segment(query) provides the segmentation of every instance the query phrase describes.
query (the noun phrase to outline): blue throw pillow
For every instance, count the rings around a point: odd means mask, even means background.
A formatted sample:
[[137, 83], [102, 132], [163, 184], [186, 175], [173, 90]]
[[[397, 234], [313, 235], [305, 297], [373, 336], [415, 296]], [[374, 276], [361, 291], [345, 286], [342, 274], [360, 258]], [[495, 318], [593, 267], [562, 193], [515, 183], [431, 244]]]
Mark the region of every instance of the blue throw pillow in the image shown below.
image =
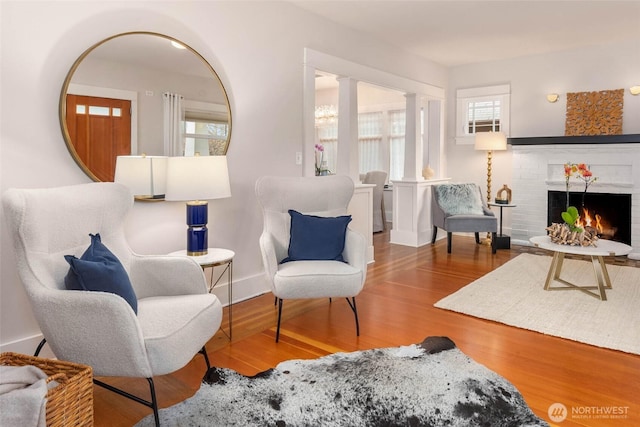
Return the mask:
[[305, 215], [293, 210], [288, 210], [291, 217], [290, 239], [288, 251], [288, 257], [281, 262], [305, 260], [333, 260], [345, 262], [342, 253], [344, 249], [346, 232], [348, 225], [352, 219], [350, 215], [335, 217], [323, 217], [311, 215]]
[[99, 234], [94, 235], [90, 234], [91, 244], [80, 258], [70, 255], [63, 256], [71, 267], [64, 280], [66, 288], [70, 290], [100, 291], [113, 293], [122, 296], [130, 305], [137, 315], [137, 298], [134, 291], [127, 273], [119, 260], [102, 242]]

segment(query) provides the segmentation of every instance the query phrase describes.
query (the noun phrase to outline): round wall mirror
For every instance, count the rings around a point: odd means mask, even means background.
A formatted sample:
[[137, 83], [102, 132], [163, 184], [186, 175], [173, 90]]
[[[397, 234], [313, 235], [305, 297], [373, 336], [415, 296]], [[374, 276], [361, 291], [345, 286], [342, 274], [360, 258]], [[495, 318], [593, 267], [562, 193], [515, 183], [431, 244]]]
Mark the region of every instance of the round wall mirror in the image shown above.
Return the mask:
[[182, 42], [162, 34], [146, 32], [132, 32], [115, 35], [90, 47], [73, 64], [63, 84], [59, 109], [60, 121], [65, 142], [73, 158], [85, 173], [95, 181], [113, 181], [117, 156], [129, 155], [168, 156], [201, 155], [225, 155], [228, 149], [231, 133], [231, 112], [227, 94], [216, 72], [200, 54]]

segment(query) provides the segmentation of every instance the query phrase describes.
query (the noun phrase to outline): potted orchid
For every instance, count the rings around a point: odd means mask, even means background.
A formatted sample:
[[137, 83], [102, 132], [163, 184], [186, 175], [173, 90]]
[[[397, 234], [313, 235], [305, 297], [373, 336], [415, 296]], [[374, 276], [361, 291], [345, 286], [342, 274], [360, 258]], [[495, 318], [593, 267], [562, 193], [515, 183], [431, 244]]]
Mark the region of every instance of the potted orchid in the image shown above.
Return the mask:
[[569, 163], [564, 163], [564, 170], [566, 193], [566, 210], [560, 214], [565, 224], [552, 223], [547, 229], [550, 238], [552, 242], [560, 244], [578, 245], [585, 246], [596, 246], [598, 236], [596, 231], [587, 227], [583, 227], [578, 209], [574, 206], [569, 206], [569, 200], [570, 180], [575, 174], [577, 178], [582, 180], [585, 184], [584, 190], [582, 196], [582, 206], [584, 209], [584, 199], [589, 186], [598, 179], [593, 175], [586, 164], [582, 163], [577, 164]]
[[586, 193], [590, 185], [598, 179], [595, 177], [586, 164], [582, 163], [575, 164], [571, 163], [565, 163], [564, 166], [565, 183], [566, 191], [566, 207], [568, 211], [569, 205], [569, 201], [570, 179], [575, 173], [577, 178], [582, 180], [585, 184], [581, 202], [583, 208]]
[[324, 146], [321, 144], [315, 144], [315, 176], [321, 176], [328, 175], [328, 171], [326, 163], [324, 159]]

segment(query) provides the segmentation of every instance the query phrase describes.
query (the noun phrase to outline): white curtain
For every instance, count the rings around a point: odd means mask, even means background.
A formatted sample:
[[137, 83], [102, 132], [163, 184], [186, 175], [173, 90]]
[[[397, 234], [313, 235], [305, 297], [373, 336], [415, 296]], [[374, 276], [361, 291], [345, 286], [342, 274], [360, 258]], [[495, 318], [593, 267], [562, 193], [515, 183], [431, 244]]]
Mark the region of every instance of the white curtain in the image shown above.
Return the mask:
[[188, 151], [183, 142], [183, 130], [184, 116], [183, 99], [182, 95], [173, 93], [165, 92], [163, 96], [164, 124], [164, 154], [170, 156], [184, 156], [186, 151]]
[[390, 157], [389, 180], [399, 180], [403, 178], [404, 174], [404, 160], [405, 142], [406, 120], [406, 110], [395, 110], [393, 111], [389, 111], [389, 133]]
[[381, 148], [382, 144], [382, 137], [373, 137], [367, 138], [359, 137], [359, 173], [364, 174], [370, 171], [384, 170], [382, 159], [382, 152]]
[[373, 170], [385, 170], [383, 163], [382, 154], [383, 112], [371, 112], [369, 113], [359, 113], [358, 118], [359, 152], [359, 173], [363, 174]]

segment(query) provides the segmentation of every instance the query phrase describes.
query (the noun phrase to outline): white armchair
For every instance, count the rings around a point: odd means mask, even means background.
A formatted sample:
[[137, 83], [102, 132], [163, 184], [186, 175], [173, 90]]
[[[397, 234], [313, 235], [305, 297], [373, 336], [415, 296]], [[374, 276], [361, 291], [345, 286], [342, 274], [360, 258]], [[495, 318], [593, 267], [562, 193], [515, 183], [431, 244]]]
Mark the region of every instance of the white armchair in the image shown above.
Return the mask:
[[256, 195], [262, 207], [264, 220], [264, 229], [259, 241], [266, 275], [278, 304], [278, 315], [276, 343], [279, 339], [283, 300], [290, 299], [345, 297], [355, 316], [357, 336], [359, 333], [359, 323], [355, 298], [363, 288], [366, 277], [367, 264], [366, 257], [366, 239], [359, 233], [347, 228], [342, 255], [345, 262], [334, 260], [299, 260], [282, 263], [289, 255], [291, 217], [288, 210], [294, 210], [303, 214], [324, 217], [336, 217], [346, 215], [348, 206], [354, 191], [353, 181], [345, 176], [305, 177], [268, 177], [261, 177], [256, 184]]
[[[97, 376], [142, 377], [149, 381], [151, 400], [147, 401], [97, 380], [97, 384], [151, 407], [158, 423], [158, 410], [153, 377], [170, 373], [184, 367], [199, 351], [203, 354], [208, 368], [209, 363], [204, 346], [221, 325], [222, 307], [216, 296], [208, 293], [204, 274], [197, 262], [186, 257], [160, 256], [144, 256], [133, 253], [126, 242], [123, 229], [126, 216], [133, 204], [133, 198], [126, 187], [113, 183], [91, 183], [47, 189], [7, 190], [2, 199], [13, 241], [19, 276], [26, 289], [35, 317], [48, 344], [59, 359], [90, 365]], [[67, 290], [63, 281], [70, 267], [63, 255], [80, 256], [90, 244], [90, 234], [100, 233], [102, 242], [117, 257], [128, 274], [137, 299], [137, 314], [123, 298], [113, 293], [105, 292]]]

